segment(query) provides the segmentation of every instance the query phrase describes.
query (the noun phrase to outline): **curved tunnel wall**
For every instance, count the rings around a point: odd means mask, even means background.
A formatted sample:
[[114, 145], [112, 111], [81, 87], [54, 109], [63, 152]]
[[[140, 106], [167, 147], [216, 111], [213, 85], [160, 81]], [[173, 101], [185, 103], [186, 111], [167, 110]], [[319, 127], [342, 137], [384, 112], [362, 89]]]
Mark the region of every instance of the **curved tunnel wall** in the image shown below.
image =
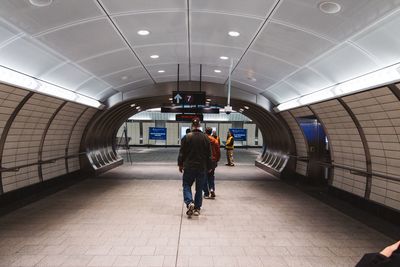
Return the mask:
[[[308, 153], [308, 147], [307, 142], [299, 127], [297, 118], [302, 116], [315, 115], [323, 125], [329, 140], [332, 165], [332, 176], [330, 180], [331, 186], [400, 211], [400, 100], [400, 84], [379, 88], [370, 90], [335, 99], [330, 100], [282, 112], [282, 116], [287, 122], [294, 137], [298, 156], [307, 157]], [[307, 163], [298, 161], [296, 172], [303, 175], [306, 173]]]
[[[169, 103], [168, 96], [159, 96], [150, 98], [132, 99], [118, 104], [107, 110], [100, 112], [96, 118], [89, 125], [87, 134], [83, 142], [89, 155], [89, 164], [93, 166], [95, 170], [100, 172], [121, 163], [121, 159], [115, 154], [115, 138], [120, 125], [130, 117], [139, 111], [135, 108], [139, 106], [143, 109], [147, 109], [161, 106], [165, 103]], [[252, 119], [258, 126], [263, 136], [264, 148], [263, 154], [259, 160], [259, 164], [264, 165], [279, 174], [286, 164], [288, 160], [287, 154], [289, 154], [293, 146], [289, 131], [280, 120], [271, 113], [256, 104], [236, 99], [232, 99], [231, 103], [233, 108], [237, 110], [245, 106], [250, 107], [242, 113]], [[215, 105], [223, 105], [227, 102], [225, 98], [211, 96]], [[134, 102], [135, 106], [131, 107]]]
[[97, 110], [78, 104], [43, 95], [7, 85], [0, 84], [0, 111], [1, 135], [0, 145], [1, 165], [1, 182], [0, 187], [1, 193], [5, 193], [70, 173], [80, 169], [79, 161], [80, 143], [83, 132], [88, 122]]

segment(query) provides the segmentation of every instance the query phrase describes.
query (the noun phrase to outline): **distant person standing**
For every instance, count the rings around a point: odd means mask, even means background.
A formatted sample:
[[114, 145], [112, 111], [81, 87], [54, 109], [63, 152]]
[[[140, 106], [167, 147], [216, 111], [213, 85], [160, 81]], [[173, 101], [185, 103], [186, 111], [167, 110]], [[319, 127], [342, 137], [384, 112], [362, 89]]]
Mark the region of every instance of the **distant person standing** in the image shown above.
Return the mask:
[[225, 165], [230, 166], [234, 166], [233, 159], [234, 141], [234, 137], [230, 130], [229, 132], [228, 130], [227, 138], [225, 146], [227, 157], [227, 161], [229, 162]]
[[[211, 159], [211, 147], [209, 139], [200, 129], [200, 122], [198, 118], [192, 120], [192, 131], [182, 138], [178, 159], [179, 172], [183, 172], [183, 198], [187, 208], [186, 214], [190, 217], [192, 215], [199, 216], [202, 203], [202, 195], [207, 173], [211, 168], [212, 164]], [[196, 190], [194, 202], [191, 188], [194, 182]]]
[[215, 137], [213, 138], [217, 140], [219, 145], [220, 145], [220, 139], [215, 130], [212, 132], [212, 136]]
[[218, 141], [212, 136], [212, 128], [208, 127], [207, 127], [205, 131], [210, 141], [212, 154], [212, 162], [211, 171], [209, 171], [207, 175], [207, 179], [204, 188], [204, 197], [207, 198], [215, 198], [215, 170], [217, 166], [217, 164], [220, 159], [220, 145]]

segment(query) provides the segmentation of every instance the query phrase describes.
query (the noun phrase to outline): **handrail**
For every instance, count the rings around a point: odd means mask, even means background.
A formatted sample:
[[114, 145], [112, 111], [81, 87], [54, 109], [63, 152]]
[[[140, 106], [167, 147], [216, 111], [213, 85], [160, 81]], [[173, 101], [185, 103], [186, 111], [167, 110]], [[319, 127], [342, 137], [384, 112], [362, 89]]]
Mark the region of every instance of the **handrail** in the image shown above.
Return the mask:
[[304, 156], [290, 155], [290, 154], [286, 156], [288, 156], [294, 158], [295, 158], [301, 161], [308, 162], [309, 160], [309, 158]]
[[339, 168], [342, 169], [349, 170], [351, 174], [362, 176], [373, 176], [383, 178], [389, 180], [400, 182], [400, 177], [393, 176], [379, 173], [373, 172], [368, 172], [364, 170], [352, 167], [351, 166], [341, 165], [334, 163], [323, 162], [319, 162], [319, 165], [332, 168], [333, 167]]
[[87, 153], [86, 152], [82, 152], [75, 154], [71, 155], [58, 157], [56, 158], [48, 159], [40, 161], [33, 163], [18, 166], [6, 168], [0, 168], [0, 172], [17, 172], [22, 168], [30, 167], [31, 166], [42, 165], [47, 164], [54, 163], [58, 160], [62, 159], [66, 159], [78, 157], [81, 155], [83, 155]]

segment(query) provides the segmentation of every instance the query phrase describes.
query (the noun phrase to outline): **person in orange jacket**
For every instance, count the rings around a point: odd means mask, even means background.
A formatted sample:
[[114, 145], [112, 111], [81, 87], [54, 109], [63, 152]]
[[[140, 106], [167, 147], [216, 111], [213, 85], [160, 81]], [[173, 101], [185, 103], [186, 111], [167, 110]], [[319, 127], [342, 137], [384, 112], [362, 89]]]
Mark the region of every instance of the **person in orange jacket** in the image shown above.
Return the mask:
[[204, 198], [215, 198], [215, 170], [217, 166], [217, 164], [220, 159], [220, 145], [218, 141], [212, 136], [212, 128], [208, 127], [207, 127], [205, 131], [210, 141], [212, 154], [212, 160], [211, 171], [208, 172], [206, 182], [203, 189], [204, 193]]

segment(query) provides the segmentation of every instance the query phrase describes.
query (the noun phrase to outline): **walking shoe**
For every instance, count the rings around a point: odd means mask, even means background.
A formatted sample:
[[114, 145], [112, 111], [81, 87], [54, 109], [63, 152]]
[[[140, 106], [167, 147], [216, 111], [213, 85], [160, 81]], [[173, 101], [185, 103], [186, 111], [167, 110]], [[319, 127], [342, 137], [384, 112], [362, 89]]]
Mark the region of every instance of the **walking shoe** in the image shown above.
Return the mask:
[[200, 214], [200, 210], [198, 209], [194, 209], [193, 215], [195, 216], [199, 216]]
[[193, 202], [189, 203], [187, 206], [188, 210], [187, 210], [186, 214], [189, 216], [193, 215], [193, 211], [195, 207]]
[[211, 198], [215, 198], [216, 196], [214, 191], [212, 189], [210, 193], [211, 194]]
[[228, 164], [224, 164], [227, 166], [231, 166], [231, 165], [227, 163]]
[[211, 197], [208, 195], [204, 195], [205, 200], [206, 199], [210, 199]]

